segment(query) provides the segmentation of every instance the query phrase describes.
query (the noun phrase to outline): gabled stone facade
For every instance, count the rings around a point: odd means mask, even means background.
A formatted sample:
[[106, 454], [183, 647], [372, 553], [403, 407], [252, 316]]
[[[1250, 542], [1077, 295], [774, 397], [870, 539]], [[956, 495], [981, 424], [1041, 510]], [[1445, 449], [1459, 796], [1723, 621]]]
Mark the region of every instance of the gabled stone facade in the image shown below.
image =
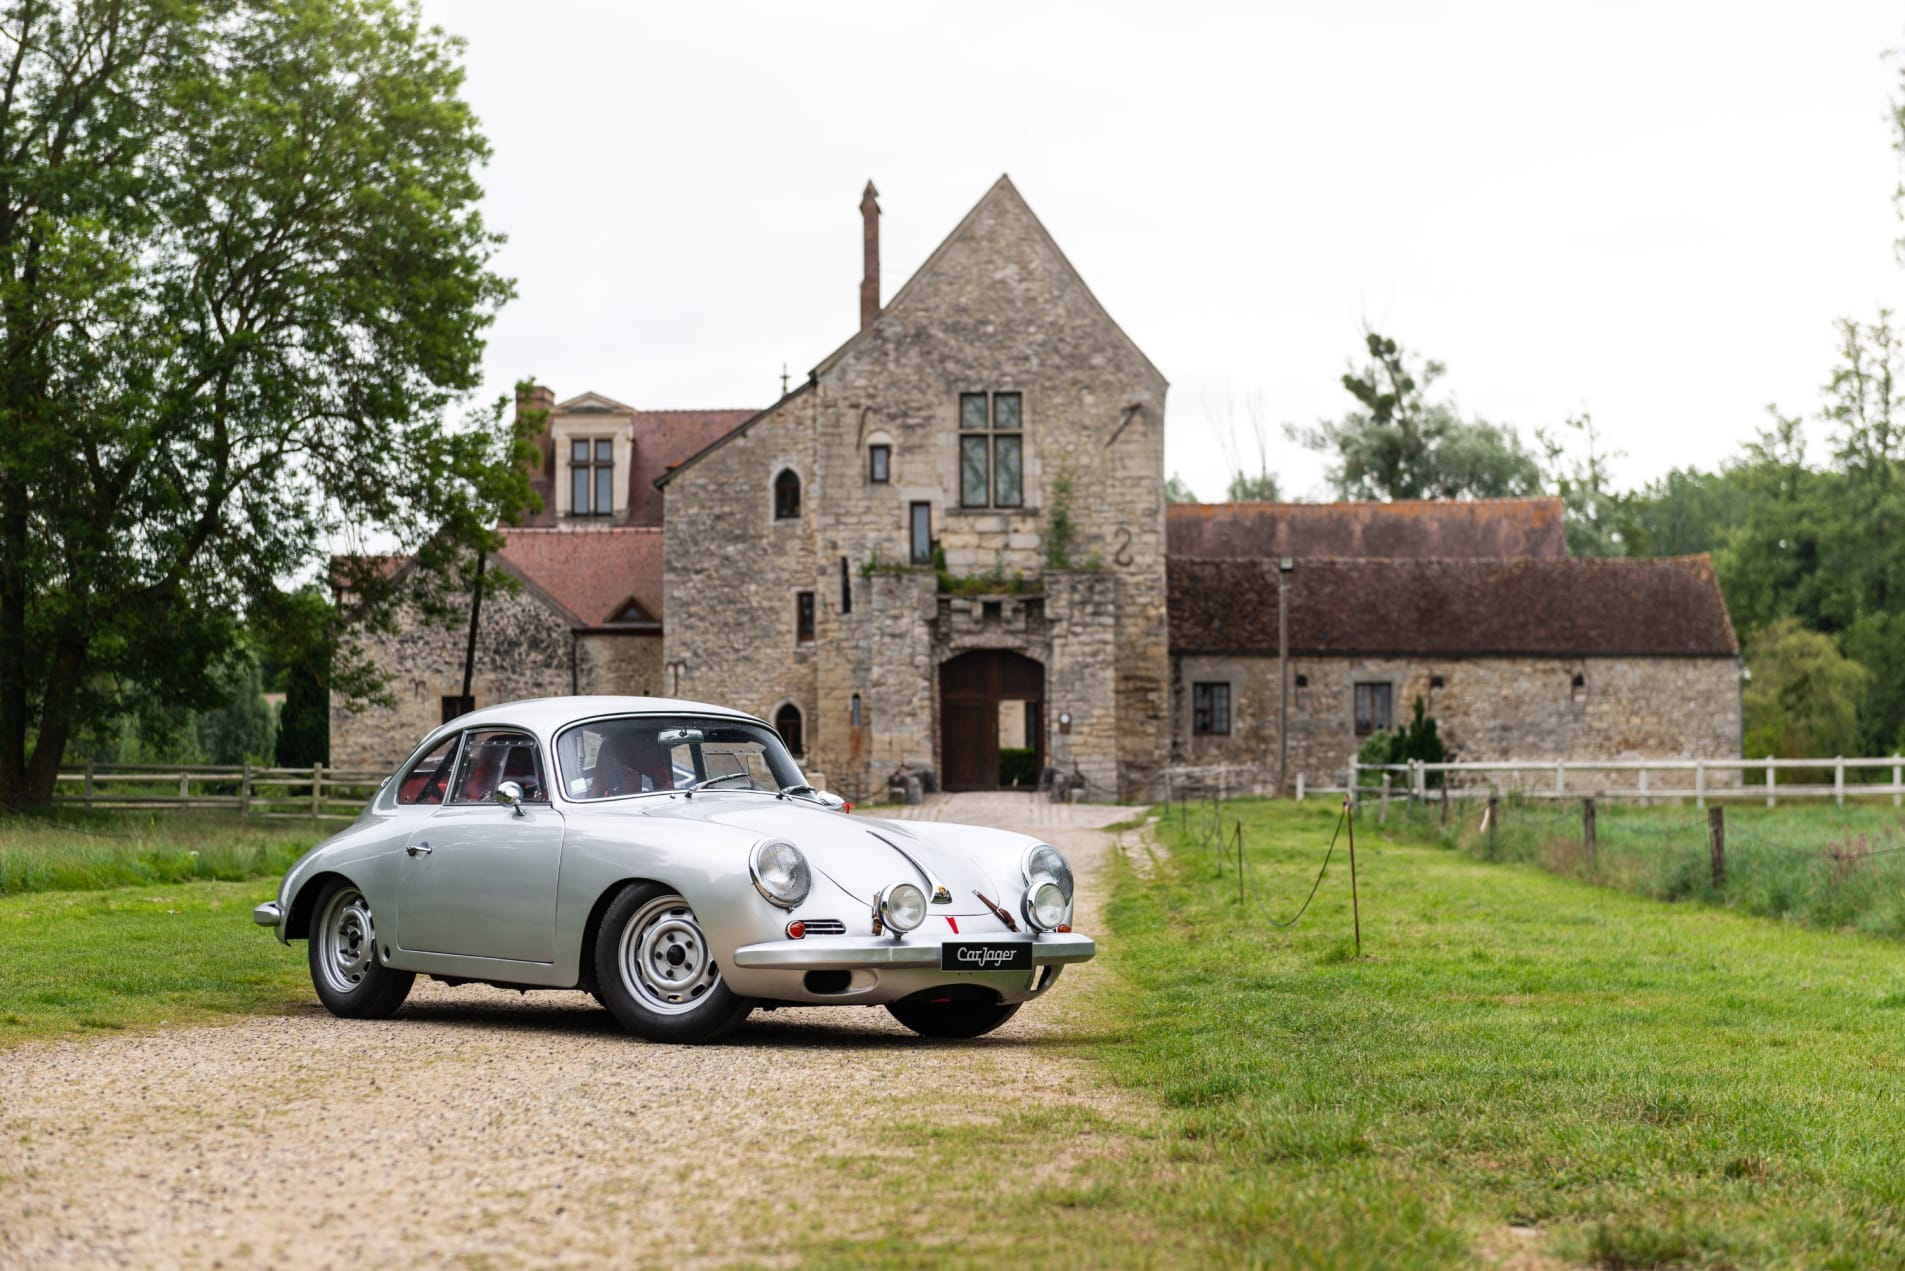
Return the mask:
[[[875, 792], [901, 766], [930, 768], [952, 783], [986, 777], [997, 742], [981, 716], [1004, 702], [1034, 701], [1032, 744], [1043, 766], [1081, 774], [1104, 796], [1146, 793], [1169, 748], [1169, 673], [1165, 603], [1163, 464], [1164, 379], [1098, 303], [1008, 179], [1001, 178], [890, 303], [783, 400], [658, 483], [666, 487], [664, 656], [670, 692], [736, 704], [772, 720], [789, 706], [798, 711], [808, 760], [851, 797]], [[1000, 434], [1000, 421], [1019, 426], [1019, 506], [998, 491], [1000, 450], [992, 449], [983, 502], [961, 463], [976, 434]], [[1039, 677], [970, 690], [949, 719], [941, 672], [962, 653], [967, 680], [985, 663]], [[914, 559], [913, 519], [921, 503], [955, 594], [943, 594], [931, 561]], [[791, 472], [803, 492], [797, 515], [777, 517], [775, 483]], [[965, 395], [985, 395], [988, 428], [962, 428]], [[801, 630], [802, 593], [812, 593], [811, 639]], [[876, 480], [874, 446], [884, 447], [885, 481]], [[1016, 393], [1016, 416], [998, 400]]]

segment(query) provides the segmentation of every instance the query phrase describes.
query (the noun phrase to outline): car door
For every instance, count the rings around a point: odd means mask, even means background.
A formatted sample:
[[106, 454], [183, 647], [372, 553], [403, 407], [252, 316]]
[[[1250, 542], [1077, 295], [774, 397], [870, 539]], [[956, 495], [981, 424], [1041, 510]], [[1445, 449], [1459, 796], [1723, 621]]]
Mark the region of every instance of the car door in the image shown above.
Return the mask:
[[[400, 870], [397, 938], [405, 950], [543, 963], [554, 961], [554, 930], [563, 823], [552, 802], [539, 748], [533, 737], [511, 728], [486, 728], [467, 732], [447, 801], [409, 836]], [[495, 802], [495, 791], [506, 780], [522, 786], [523, 799], [513, 807]]]

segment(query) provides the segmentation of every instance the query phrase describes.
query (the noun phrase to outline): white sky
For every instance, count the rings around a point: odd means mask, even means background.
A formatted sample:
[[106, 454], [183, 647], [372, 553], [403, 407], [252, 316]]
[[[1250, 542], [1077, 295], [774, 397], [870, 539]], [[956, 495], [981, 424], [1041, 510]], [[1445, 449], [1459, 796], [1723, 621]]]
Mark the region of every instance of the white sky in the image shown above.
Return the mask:
[[[591, 389], [644, 408], [765, 406], [778, 394], [783, 362], [797, 380], [857, 325], [860, 191], [870, 176], [883, 193], [883, 298], [891, 295], [1001, 172], [1008, 172], [1109, 310], [1170, 379], [1166, 464], [1214, 499], [1228, 480], [1214, 425], [1256, 403], [1270, 425], [1339, 416], [1350, 399], [1337, 382], [1368, 323], [1451, 367], [1447, 382], [1466, 410], [1531, 431], [1586, 407], [1622, 459], [1616, 478], [1632, 485], [1679, 465], [1714, 466], [1764, 423], [1767, 402], [1810, 414], [1832, 363], [1832, 321], [1905, 301], [1887, 102], [1901, 82], [1884, 50], [1905, 45], [1905, 10], [1895, 4], [1305, 5], [588, 3], [582, 0], [424, 0], [426, 16], [467, 39], [468, 95], [495, 147], [485, 214], [510, 239], [497, 264], [521, 292], [495, 326], [486, 365], [490, 396], [530, 373], [565, 397]], [[1275, 435], [1272, 460], [1289, 494], [1322, 496], [1321, 461]]]

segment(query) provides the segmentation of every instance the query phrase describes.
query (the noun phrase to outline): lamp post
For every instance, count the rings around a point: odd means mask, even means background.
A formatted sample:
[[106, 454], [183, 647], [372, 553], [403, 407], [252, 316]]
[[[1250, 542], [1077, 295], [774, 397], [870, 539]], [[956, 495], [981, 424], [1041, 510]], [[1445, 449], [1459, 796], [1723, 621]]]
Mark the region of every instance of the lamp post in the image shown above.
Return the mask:
[[1294, 568], [1294, 559], [1283, 555], [1278, 562], [1278, 611], [1280, 702], [1279, 737], [1279, 759], [1277, 796], [1282, 797], [1287, 787], [1288, 725], [1289, 715], [1289, 689], [1287, 623], [1287, 578]]

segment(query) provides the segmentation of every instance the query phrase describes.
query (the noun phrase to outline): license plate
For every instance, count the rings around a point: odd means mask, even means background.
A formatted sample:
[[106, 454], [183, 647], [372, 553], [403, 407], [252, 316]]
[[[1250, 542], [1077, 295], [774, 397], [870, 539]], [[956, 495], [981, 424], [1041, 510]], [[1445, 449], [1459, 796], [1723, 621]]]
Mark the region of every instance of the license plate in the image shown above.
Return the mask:
[[1030, 971], [1033, 967], [1033, 947], [1027, 942], [947, 942], [942, 945], [942, 971]]

